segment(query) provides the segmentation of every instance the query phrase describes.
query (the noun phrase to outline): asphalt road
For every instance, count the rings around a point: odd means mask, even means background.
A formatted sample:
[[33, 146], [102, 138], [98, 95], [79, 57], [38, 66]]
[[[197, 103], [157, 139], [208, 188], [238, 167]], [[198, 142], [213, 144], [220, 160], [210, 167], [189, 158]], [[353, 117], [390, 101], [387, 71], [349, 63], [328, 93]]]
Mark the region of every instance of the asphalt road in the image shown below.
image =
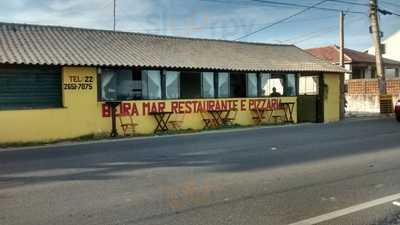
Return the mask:
[[29, 225], [81, 225], [180, 224], [184, 225], [201, 224], [264, 224], [297, 224], [301, 221], [323, 215], [320, 224], [332, 225], [357, 224], [375, 224], [399, 213], [400, 207], [389, 201], [329, 219], [330, 213], [400, 193], [400, 124], [391, 119], [378, 119], [340, 122], [332, 124], [318, 124], [271, 128], [259, 128], [236, 131], [118, 141], [114, 142], [7, 151], [0, 151], [0, 225], [18, 224]]

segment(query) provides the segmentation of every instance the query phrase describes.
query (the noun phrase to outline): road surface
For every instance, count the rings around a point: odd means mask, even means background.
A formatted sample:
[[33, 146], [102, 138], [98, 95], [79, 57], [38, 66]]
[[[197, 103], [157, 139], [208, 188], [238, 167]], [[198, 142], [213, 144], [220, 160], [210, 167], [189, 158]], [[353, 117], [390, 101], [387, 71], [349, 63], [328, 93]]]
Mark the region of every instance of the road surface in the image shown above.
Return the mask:
[[400, 207], [395, 204], [400, 198], [400, 124], [391, 119], [348, 121], [330, 124], [310, 124], [286, 127], [244, 129], [227, 132], [214, 132], [191, 135], [169, 136], [87, 144], [0, 151], [0, 225], [65, 225], [104, 225], [157, 224], [164, 225], [251, 224], [322, 224], [326, 225], [363, 224], [374, 224], [400, 213]]

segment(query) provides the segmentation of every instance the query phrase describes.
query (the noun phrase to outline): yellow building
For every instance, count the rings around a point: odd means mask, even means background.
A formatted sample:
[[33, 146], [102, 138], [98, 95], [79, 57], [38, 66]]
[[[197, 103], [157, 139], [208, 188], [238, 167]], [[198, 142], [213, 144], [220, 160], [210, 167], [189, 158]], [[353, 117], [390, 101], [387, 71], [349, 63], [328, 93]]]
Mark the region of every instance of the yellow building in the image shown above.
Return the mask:
[[292, 45], [279, 45], [161, 36], [134, 33], [61, 27], [0, 23], [0, 124], [0, 143], [15, 142], [43, 141], [70, 138], [91, 134], [110, 133], [112, 126], [113, 115], [115, 111], [117, 132], [121, 133], [124, 124], [135, 124], [135, 132], [139, 134], [149, 134], [154, 132], [156, 128], [163, 129], [171, 126], [178, 129], [201, 129], [227, 123], [242, 125], [282, 122], [327, 122], [338, 121], [341, 117], [341, 84], [345, 70], [318, 59]]

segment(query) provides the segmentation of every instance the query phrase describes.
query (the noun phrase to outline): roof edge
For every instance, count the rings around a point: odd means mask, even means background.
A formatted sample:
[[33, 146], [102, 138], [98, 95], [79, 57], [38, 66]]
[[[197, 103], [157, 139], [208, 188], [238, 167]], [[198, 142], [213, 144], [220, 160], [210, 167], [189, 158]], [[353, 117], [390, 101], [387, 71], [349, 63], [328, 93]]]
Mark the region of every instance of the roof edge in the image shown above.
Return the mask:
[[[340, 70], [337, 71], [340, 71], [344, 73], [349, 72], [348, 70], [339, 66], [335, 64], [333, 64], [329, 62], [315, 56], [309, 52], [307, 51], [310, 49], [303, 49], [297, 46], [294, 46], [303, 52], [311, 56], [319, 61], [321, 61], [330, 65], [334, 65], [335, 66]], [[327, 72], [329, 72], [328, 70]]]
[[130, 34], [161, 38], [177, 39], [186, 40], [211, 41], [220, 42], [224, 42], [236, 44], [249, 44], [253, 45], [274, 46], [295, 46], [292, 44], [271, 43], [259, 42], [250, 42], [230, 40], [220, 39], [205, 38], [187, 37], [183, 36], [163, 35], [157, 34], [126, 31], [116, 30], [116, 31], [104, 29], [99, 29], [80, 27], [67, 26], [53, 25], [34, 24], [26, 23], [19, 23], [1, 22], [0, 20], [0, 26], [25, 26], [30, 27], [51, 28], [55, 29], [74, 30], [86, 31], [101, 32], [115, 33], [124, 34]]

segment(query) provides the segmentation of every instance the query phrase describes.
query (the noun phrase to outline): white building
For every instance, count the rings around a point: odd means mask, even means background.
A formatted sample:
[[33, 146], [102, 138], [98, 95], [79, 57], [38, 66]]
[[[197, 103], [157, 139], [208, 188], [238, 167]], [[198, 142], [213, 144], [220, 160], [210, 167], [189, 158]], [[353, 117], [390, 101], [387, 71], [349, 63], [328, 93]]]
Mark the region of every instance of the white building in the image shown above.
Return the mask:
[[[400, 31], [398, 31], [398, 32], [390, 36], [382, 42], [385, 46], [385, 54], [383, 54], [383, 57], [394, 60], [399, 61], [400, 61]], [[386, 75], [388, 77], [393, 77], [395, 73], [395, 69], [385, 69]], [[376, 48], [372, 47], [367, 50], [369, 54], [375, 54], [375, 49]]]

